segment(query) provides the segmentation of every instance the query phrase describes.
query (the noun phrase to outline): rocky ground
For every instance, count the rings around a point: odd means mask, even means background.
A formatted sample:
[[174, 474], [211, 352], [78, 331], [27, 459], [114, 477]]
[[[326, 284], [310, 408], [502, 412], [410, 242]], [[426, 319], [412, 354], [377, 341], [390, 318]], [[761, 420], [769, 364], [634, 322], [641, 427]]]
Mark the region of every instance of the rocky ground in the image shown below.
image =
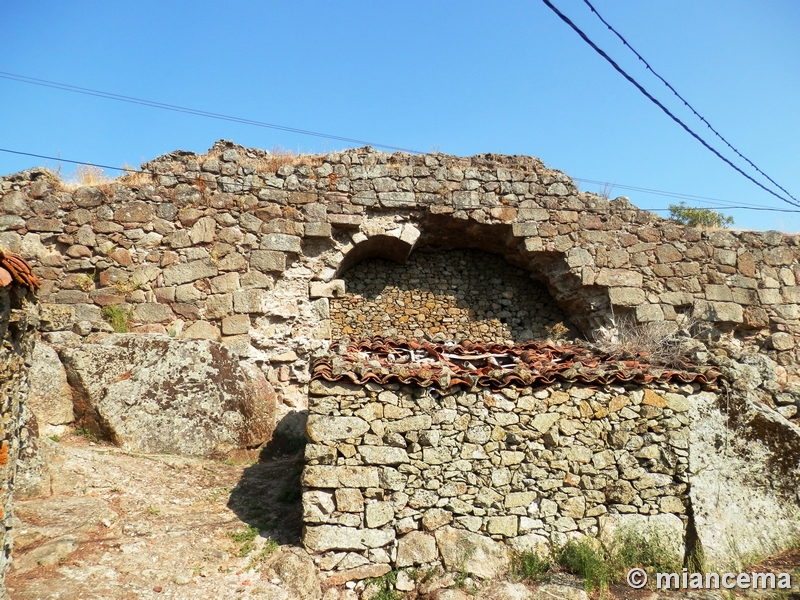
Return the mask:
[[[295, 457], [282, 457], [248, 465], [161, 455], [135, 455], [70, 434], [56, 443], [46, 439], [53, 489], [50, 497], [14, 502], [17, 521], [13, 566], [6, 583], [11, 599], [166, 598], [283, 598], [263, 562], [288, 554], [299, 539], [301, 521], [297, 462]], [[312, 584], [316, 583], [312, 562], [303, 557]], [[250, 526], [259, 528], [268, 538], [252, 535]], [[270, 540], [278, 543], [279, 551], [267, 552], [274, 544]], [[253, 549], [245, 555], [249, 543]]]
[[[50, 463], [51, 496], [17, 501], [14, 562], [6, 583], [11, 600], [58, 599], [189, 599], [268, 598], [272, 600], [352, 600], [374, 597], [377, 589], [363, 593], [363, 584], [332, 585], [319, 575], [313, 562], [299, 546], [301, 519], [299, 477], [300, 463], [297, 457], [263, 452], [259, 463], [255, 452], [224, 462], [163, 455], [134, 455], [71, 433], [57, 441], [42, 440]], [[425, 590], [408, 592], [407, 598], [446, 600], [528, 600], [587, 599], [580, 582], [568, 575], [556, 574], [550, 582], [536, 586], [505, 582], [486, 583], [478, 590], [469, 579], [458, 588], [454, 574], [439, 574], [424, 585]], [[788, 572], [800, 564], [800, 551], [770, 560], [762, 566]], [[656, 600], [655, 594], [619, 586], [609, 592], [616, 599]], [[673, 596], [703, 598], [728, 598], [714, 593]]]

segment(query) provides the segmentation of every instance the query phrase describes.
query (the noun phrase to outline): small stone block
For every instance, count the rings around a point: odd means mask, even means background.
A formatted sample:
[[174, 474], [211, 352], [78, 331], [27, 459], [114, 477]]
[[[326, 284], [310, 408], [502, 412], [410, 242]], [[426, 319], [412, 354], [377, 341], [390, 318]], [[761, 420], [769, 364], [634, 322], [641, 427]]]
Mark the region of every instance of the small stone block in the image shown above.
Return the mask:
[[222, 319], [222, 333], [225, 335], [235, 335], [248, 333], [250, 328], [250, 320], [249, 316], [245, 314], [233, 315]]
[[329, 238], [332, 234], [332, 227], [330, 223], [318, 222], [305, 223], [305, 237], [314, 237]]
[[345, 294], [345, 281], [340, 279], [335, 279], [329, 282], [311, 282], [309, 289], [309, 294], [310, 298], [334, 298], [343, 297]]

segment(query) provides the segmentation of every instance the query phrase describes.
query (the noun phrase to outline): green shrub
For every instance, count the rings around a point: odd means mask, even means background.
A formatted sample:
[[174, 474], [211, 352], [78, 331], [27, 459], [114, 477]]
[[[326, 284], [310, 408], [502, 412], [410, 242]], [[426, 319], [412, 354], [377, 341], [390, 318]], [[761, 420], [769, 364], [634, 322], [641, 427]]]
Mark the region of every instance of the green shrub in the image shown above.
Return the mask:
[[597, 589], [606, 590], [613, 577], [613, 568], [607, 558], [605, 550], [599, 543], [593, 543], [587, 538], [583, 538], [577, 541], [572, 539], [556, 551], [555, 556], [557, 563], [566, 570], [584, 579], [584, 586], [587, 592]]
[[552, 567], [552, 563], [548, 556], [541, 557], [536, 551], [525, 551], [512, 553], [511, 560], [511, 574], [515, 579], [525, 581], [541, 581]]
[[683, 201], [678, 205], [669, 205], [670, 218], [684, 225], [692, 227], [719, 228], [727, 228], [734, 223], [733, 218], [717, 211], [712, 209], [696, 208], [689, 207]]
[[613, 559], [615, 570], [623, 573], [632, 567], [644, 567], [655, 572], [680, 572], [682, 564], [674, 552], [656, 530], [651, 528], [643, 531], [631, 529], [621, 529], [615, 536], [613, 551]]
[[129, 332], [131, 327], [132, 311], [123, 309], [122, 307], [115, 305], [107, 305], [102, 310], [102, 314], [105, 319], [117, 333], [125, 333]]
[[630, 568], [635, 567], [645, 568], [650, 574], [657, 572], [681, 572], [682, 562], [667, 542], [654, 527], [645, 530], [633, 528], [621, 528], [615, 533], [613, 541], [608, 547], [595, 538], [583, 538], [579, 540], [571, 540], [555, 551], [555, 560], [563, 568], [584, 579], [584, 585], [587, 592], [594, 590], [605, 591], [611, 582], [623, 581]]

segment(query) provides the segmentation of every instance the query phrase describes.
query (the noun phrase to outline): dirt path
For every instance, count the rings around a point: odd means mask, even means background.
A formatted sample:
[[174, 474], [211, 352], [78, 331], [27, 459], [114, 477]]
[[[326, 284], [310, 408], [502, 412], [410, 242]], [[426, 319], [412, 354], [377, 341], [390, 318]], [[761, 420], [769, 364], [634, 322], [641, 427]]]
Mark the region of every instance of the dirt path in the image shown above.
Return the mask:
[[51, 497], [15, 502], [16, 530], [13, 566], [7, 578], [7, 589], [12, 600], [101, 598], [108, 599], [171, 598], [190, 599], [259, 598], [283, 596], [272, 581], [261, 577], [261, 561], [268, 559], [275, 544], [256, 534], [257, 529], [273, 541], [286, 545], [298, 544], [301, 521], [297, 459], [287, 456], [248, 466], [172, 456], [133, 456], [114, 447], [92, 443], [80, 436], [67, 435], [57, 443], [46, 441], [53, 484]]
[[[67, 435], [58, 442], [43, 440], [52, 478], [50, 497], [15, 501], [16, 524], [14, 562], [5, 582], [11, 600], [124, 600], [153, 599], [219, 600], [254, 598], [276, 600], [318, 599], [322, 596], [314, 563], [301, 549], [300, 462], [296, 456], [283, 456], [256, 463], [257, 455], [242, 453], [243, 464], [161, 455], [132, 455], [112, 446], [93, 443], [81, 436]], [[620, 600], [722, 599], [717, 592], [655, 593], [614, 584], [607, 597]], [[529, 588], [536, 598], [586, 598], [580, 590], [581, 582], [572, 576], [556, 573], [549, 584]], [[799, 575], [800, 551], [794, 550], [765, 560], [755, 571], [794, 572], [795, 590]], [[343, 587], [324, 593], [325, 600], [356, 600], [361, 594]], [[517, 598], [487, 589], [478, 593], [477, 599]], [[473, 596], [450, 589], [443, 597], [465, 599]], [[426, 594], [409, 593], [407, 598], [425, 598]], [[796, 591], [782, 598], [800, 598]]]

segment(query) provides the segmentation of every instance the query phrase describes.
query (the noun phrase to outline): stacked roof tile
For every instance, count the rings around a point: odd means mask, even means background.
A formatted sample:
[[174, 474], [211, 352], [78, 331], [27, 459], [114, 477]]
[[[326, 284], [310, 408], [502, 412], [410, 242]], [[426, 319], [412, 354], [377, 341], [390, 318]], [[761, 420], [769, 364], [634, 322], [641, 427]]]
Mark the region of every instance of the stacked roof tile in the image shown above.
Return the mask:
[[388, 340], [378, 337], [348, 345], [339, 352], [317, 360], [312, 367], [312, 378], [333, 381], [348, 381], [356, 384], [397, 382], [447, 390], [457, 385], [499, 388], [514, 386], [547, 385], [556, 382], [576, 382], [591, 385], [626, 383], [646, 384], [664, 382], [713, 384], [721, 373], [711, 367], [701, 367], [693, 372], [666, 369], [634, 360], [617, 360], [579, 345], [537, 341], [514, 345], [468, 343], [450, 344]]

